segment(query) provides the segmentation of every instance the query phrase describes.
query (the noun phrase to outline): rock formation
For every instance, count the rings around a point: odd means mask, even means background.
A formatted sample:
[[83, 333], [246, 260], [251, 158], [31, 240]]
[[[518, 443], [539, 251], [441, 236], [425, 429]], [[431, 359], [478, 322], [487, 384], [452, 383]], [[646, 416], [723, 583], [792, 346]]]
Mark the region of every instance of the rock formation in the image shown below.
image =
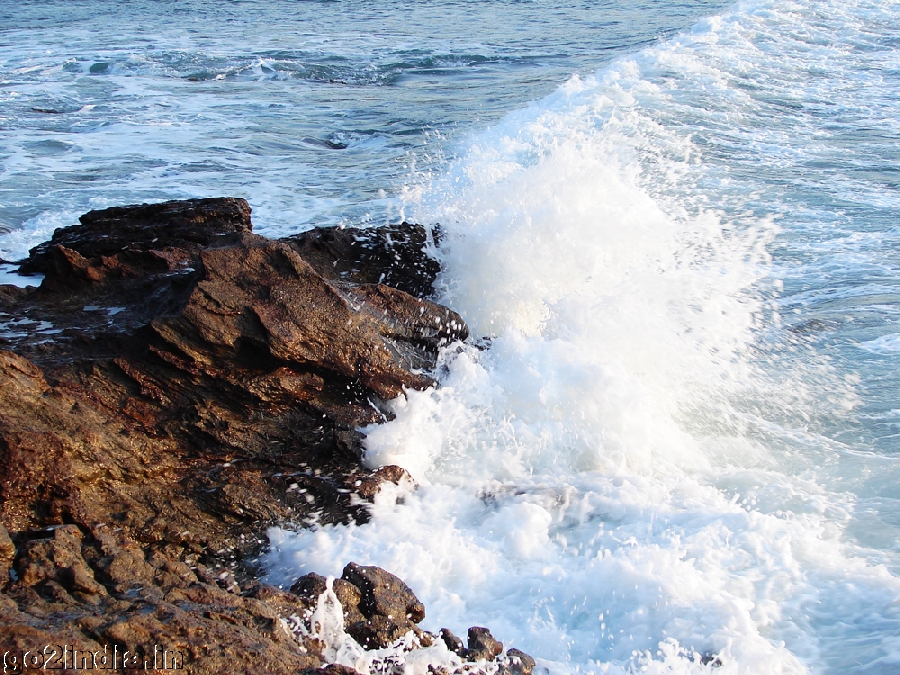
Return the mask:
[[[288, 630], [285, 617], [308, 615], [325, 583], [321, 577], [303, 577], [289, 593], [254, 581], [267, 527], [271, 524], [363, 521], [380, 482], [409, 480], [398, 466], [370, 472], [361, 467], [361, 426], [386, 420], [383, 401], [434, 384], [429, 374], [440, 346], [468, 337], [465, 323], [455, 312], [426, 299], [439, 266], [426, 254], [427, 236], [423, 227], [406, 224], [363, 230], [316, 230], [276, 242], [253, 234], [248, 203], [239, 199], [204, 199], [94, 211], [34, 249], [20, 270], [45, 275], [39, 289], [0, 286], [0, 648], [18, 653], [51, 645], [70, 645], [111, 658], [133, 657], [182, 658], [191, 673], [294, 672], [323, 665], [321, 643]], [[425, 611], [402, 581], [384, 571], [350, 564], [334, 588], [344, 606], [347, 632], [366, 648], [383, 647], [411, 630], [422, 645], [434, 639], [416, 626]], [[479, 658], [494, 659], [500, 652], [479, 633], [469, 647]]]

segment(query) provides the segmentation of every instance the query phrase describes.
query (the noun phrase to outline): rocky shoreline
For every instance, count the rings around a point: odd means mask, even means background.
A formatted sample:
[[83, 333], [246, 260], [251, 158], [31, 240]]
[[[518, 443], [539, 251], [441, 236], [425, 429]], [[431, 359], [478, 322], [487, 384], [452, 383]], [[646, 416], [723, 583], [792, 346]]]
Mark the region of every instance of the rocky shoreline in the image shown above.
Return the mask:
[[[307, 574], [288, 591], [259, 583], [257, 562], [266, 545], [265, 530], [269, 525], [366, 521], [369, 503], [384, 482], [412, 481], [400, 467], [363, 468], [360, 427], [389, 419], [382, 403], [410, 389], [428, 388], [439, 347], [469, 335], [460, 315], [427, 299], [440, 266], [425, 251], [435, 244], [423, 227], [405, 223], [373, 229], [318, 229], [277, 241], [253, 234], [248, 203], [226, 197], [95, 210], [33, 250], [20, 271], [45, 275], [39, 288], [0, 287], [0, 652], [43, 660], [65, 647], [112, 657], [177, 653], [187, 673], [288, 673], [325, 667], [330, 672], [369, 662], [363, 651], [430, 649], [443, 654], [443, 670], [530, 672], [534, 662], [522, 652], [503, 650], [486, 629], [473, 627], [466, 647], [447, 630], [436, 636], [417, 628], [425, 610], [404, 583], [386, 571], [349, 562], [340, 581]], [[340, 607], [343, 619], [325, 636], [327, 607]], [[357, 646], [356, 659], [337, 656], [335, 640]]]

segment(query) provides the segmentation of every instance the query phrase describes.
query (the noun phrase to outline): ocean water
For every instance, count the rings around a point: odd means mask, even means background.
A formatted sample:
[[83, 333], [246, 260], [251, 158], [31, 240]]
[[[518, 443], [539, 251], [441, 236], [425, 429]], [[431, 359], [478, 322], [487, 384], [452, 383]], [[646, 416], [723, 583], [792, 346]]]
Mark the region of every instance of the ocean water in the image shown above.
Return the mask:
[[[402, 464], [420, 485], [383, 494], [368, 525], [270, 530], [269, 581], [283, 584], [310, 570], [337, 576], [347, 561], [379, 565], [403, 577], [427, 606], [426, 629], [490, 626], [500, 640], [533, 654], [549, 673], [900, 673], [900, 283], [900, 173], [900, 6], [883, 0], [750, 0], [737, 4], [486, 2], [251, 4], [139, 5], [104, 21], [102, 3], [26, 4], [0, 9], [0, 37], [0, 145], [3, 155], [0, 256], [10, 260], [85, 209], [130, 201], [223, 194], [249, 197], [259, 231], [278, 235], [320, 224], [367, 224], [403, 217], [443, 228], [437, 296], [465, 316], [477, 340], [445, 349], [437, 371], [442, 386], [389, 402], [396, 420], [367, 430], [366, 464]], [[335, 659], [365, 669], [378, 667], [332, 627], [328, 637]], [[428, 658], [450, 664], [452, 656], [434, 647]], [[427, 664], [409, 659], [406, 671], [425, 674]]]

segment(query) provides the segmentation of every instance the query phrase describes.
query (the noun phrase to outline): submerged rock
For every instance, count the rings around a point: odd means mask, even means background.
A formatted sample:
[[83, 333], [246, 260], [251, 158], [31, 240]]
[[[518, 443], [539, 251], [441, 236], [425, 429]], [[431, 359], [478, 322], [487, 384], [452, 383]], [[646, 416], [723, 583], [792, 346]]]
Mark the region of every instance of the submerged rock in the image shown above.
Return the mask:
[[[21, 265], [23, 271], [46, 275], [39, 289], [0, 289], [0, 312], [16, 318], [16, 329], [0, 335], [0, 643], [29, 650], [38, 644], [64, 642], [95, 650], [111, 645], [152, 653], [154, 645], [176, 650], [194, 673], [293, 672], [322, 666], [321, 644], [288, 631], [280, 619], [308, 609], [320, 581], [311, 579], [290, 594], [253, 581], [268, 525], [363, 521], [380, 484], [408, 482], [408, 474], [394, 466], [372, 473], [360, 467], [361, 426], [385, 420], [383, 400], [435, 385], [429, 374], [441, 346], [468, 335], [459, 315], [426, 299], [438, 265], [427, 256], [424, 229], [406, 224], [370, 231], [324, 231], [277, 242], [252, 234], [249, 205], [241, 199], [210, 199], [109, 209], [84, 215], [79, 225], [59, 230]], [[348, 566], [341, 591], [348, 619], [366, 645], [384, 644], [420, 621], [425, 611], [401, 580], [368, 567]]]

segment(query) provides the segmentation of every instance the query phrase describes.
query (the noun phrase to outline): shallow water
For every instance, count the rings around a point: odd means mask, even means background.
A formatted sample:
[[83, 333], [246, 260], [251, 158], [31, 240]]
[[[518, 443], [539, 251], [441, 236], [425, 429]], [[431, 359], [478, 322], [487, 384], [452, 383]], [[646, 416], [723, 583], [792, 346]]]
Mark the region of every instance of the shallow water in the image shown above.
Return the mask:
[[[82, 210], [111, 203], [227, 193], [249, 195], [260, 231], [277, 235], [319, 224], [378, 222], [404, 217], [443, 227], [438, 297], [462, 313], [486, 350], [454, 344], [441, 356], [440, 387], [391, 402], [397, 420], [368, 430], [366, 463], [404, 465], [422, 485], [398, 504], [386, 494], [366, 526], [271, 531], [270, 580], [282, 584], [309, 570], [338, 575], [346, 561], [380, 565], [405, 578], [428, 608], [425, 628], [488, 626], [505, 642], [534, 654], [549, 672], [892, 673], [900, 671], [899, 330], [897, 267], [900, 10], [890, 2], [754, 0], [736, 5], [649, 2], [639, 7], [498, 2], [363, 6], [351, 3], [306, 3], [276, 10], [254, 3], [226, 4], [215, 33], [209, 31], [210, 5], [185, 4], [176, 24], [140, 9], [119, 27], [97, 30], [92, 2], [77, 6], [70, 24], [38, 21], [43, 5], [29, 5], [16, 31], [3, 30], [4, 200], [0, 213], [11, 233], [0, 239], [0, 257], [13, 257]], [[147, 46], [121, 50], [119, 32]]]

